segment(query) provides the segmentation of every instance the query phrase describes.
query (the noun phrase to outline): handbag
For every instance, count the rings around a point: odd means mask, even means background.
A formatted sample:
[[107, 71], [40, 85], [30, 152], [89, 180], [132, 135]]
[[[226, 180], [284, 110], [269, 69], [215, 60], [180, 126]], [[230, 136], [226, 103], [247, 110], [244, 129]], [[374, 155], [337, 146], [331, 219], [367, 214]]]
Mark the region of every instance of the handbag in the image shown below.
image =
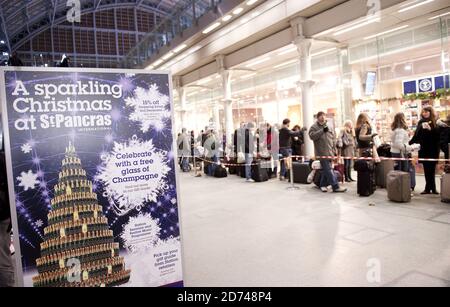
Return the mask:
[[238, 164], [242, 164], [245, 163], [245, 154], [242, 152], [238, 152], [237, 157], [237, 162]]

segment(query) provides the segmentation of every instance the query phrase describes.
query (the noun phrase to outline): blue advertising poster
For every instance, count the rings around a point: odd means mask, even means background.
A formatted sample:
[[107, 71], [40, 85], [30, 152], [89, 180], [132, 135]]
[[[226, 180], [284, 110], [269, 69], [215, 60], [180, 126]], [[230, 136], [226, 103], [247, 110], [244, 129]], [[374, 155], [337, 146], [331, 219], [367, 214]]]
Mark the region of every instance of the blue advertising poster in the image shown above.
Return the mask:
[[99, 287], [122, 286], [182, 286], [182, 263], [176, 175], [172, 128], [172, 108], [170, 75], [162, 73], [104, 70], [87, 70], [7, 69], [2, 71], [2, 114], [5, 125], [5, 144], [8, 168], [8, 179], [13, 211], [13, 223], [19, 261], [20, 280], [24, 286], [95, 286]]

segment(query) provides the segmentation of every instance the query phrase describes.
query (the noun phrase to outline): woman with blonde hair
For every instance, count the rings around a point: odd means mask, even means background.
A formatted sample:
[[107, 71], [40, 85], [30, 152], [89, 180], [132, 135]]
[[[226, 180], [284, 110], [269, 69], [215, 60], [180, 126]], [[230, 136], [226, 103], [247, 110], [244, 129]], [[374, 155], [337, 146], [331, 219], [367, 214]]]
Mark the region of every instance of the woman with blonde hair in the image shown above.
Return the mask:
[[378, 153], [374, 145], [373, 140], [378, 134], [374, 132], [370, 123], [370, 119], [366, 113], [361, 113], [358, 117], [355, 131], [356, 139], [359, 151], [359, 156], [369, 156], [375, 158], [376, 161], [379, 161]]
[[355, 138], [355, 132], [353, 126], [352, 120], [347, 120], [344, 125], [339, 136], [338, 142], [337, 142], [340, 148], [341, 154], [344, 158], [344, 167], [345, 171], [344, 174], [346, 182], [354, 182], [351, 175], [352, 165], [352, 160], [355, 155], [355, 147], [356, 143]]

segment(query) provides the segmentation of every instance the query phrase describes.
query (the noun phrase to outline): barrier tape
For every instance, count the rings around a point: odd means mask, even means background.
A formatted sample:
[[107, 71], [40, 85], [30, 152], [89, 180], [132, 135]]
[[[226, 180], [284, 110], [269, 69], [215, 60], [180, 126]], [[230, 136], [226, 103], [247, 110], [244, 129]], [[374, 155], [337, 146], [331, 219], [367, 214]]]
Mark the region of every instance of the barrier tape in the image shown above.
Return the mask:
[[[376, 160], [385, 161], [410, 161], [418, 163], [419, 162], [439, 162], [450, 163], [450, 159], [439, 159], [417, 158], [395, 158], [381, 157], [377, 158], [371, 157], [353, 157], [331, 156], [312, 156], [314, 157], [292, 155], [294, 156], [280, 158], [274, 161], [283, 161], [291, 159], [299, 159], [303, 161], [316, 160], [326, 159], [329, 160], [351, 160], [355, 161], [359, 160], [368, 161]], [[253, 163], [249, 164], [241, 163], [231, 163], [215, 162], [204, 158], [196, 157], [194, 158], [197, 160], [227, 167], [249, 166], [258, 165], [260, 161]], [[270, 162], [272, 160], [270, 159], [262, 161]]]

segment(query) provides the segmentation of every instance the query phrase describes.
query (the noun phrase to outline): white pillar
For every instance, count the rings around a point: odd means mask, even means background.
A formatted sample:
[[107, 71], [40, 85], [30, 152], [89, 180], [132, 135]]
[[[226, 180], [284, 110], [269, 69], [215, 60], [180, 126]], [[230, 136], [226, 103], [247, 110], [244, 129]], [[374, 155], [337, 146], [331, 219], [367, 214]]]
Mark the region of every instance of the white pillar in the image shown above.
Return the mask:
[[[309, 130], [314, 123], [313, 99], [312, 94], [312, 88], [315, 83], [312, 79], [311, 56], [311, 52], [312, 40], [302, 37], [297, 37], [294, 42], [299, 50], [300, 56], [300, 80], [299, 85], [301, 89], [302, 98], [301, 102], [302, 104], [303, 126], [307, 128], [309, 134]], [[305, 155], [310, 157], [314, 155], [314, 146], [312, 141], [307, 134], [305, 140]]]
[[186, 89], [182, 86], [181, 82], [181, 78], [178, 76], [174, 78], [174, 82], [175, 88], [178, 94], [180, 102], [180, 111], [179, 109], [180, 117], [179, 130], [185, 128], [186, 123], [186, 119], [187, 107], [186, 109], [187, 102]]
[[232, 135], [234, 130], [233, 111], [233, 105], [231, 87], [231, 72], [228, 70], [223, 70], [221, 74], [222, 78], [224, 94], [224, 103], [225, 125], [225, 130], [227, 145], [233, 144]]
[[340, 74], [339, 81], [339, 88], [340, 102], [341, 104], [339, 120], [340, 118], [340, 126], [342, 126], [346, 120], [350, 120], [354, 121], [356, 119], [354, 112], [355, 112], [352, 101], [353, 97], [352, 86], [352, 69], [349, 63], [348, 54], [348, 47], [340, 47], [338, 53], [339, 51], [339, 70]]
[[214, 123], [215, 129], [217, 132], [221, 132], [222, 131], [221, 127], [220, 116], [220, 111], [219, 107], [220, 107], [219, 103], [216, 101], [215, 100], [212, 104], [213, 121]]
[[233, 113], [233, 106], [231, 86], [231, 70], [226, 69], [225, 60], [225, 56], [219, 55], [216, 60], [218, 67], [218, 72], [222, 79], [223, 91], [223, 97], [225, 121], [225, 128], [224, 126], [225, 131], [227, 146], [233, 144], [232, 134], [234, 130]]

